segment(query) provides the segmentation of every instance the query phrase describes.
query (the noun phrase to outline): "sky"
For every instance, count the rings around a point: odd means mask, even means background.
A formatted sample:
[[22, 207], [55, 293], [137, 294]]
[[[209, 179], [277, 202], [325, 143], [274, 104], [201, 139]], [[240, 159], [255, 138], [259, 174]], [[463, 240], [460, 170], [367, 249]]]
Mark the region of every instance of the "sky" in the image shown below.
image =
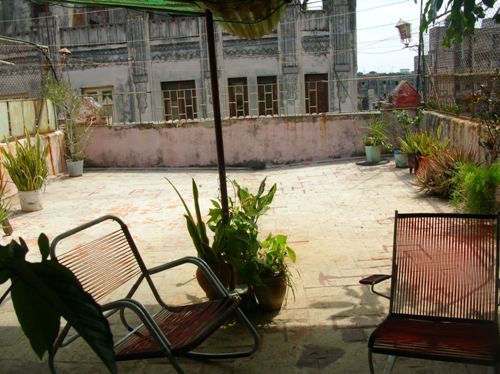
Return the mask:
[[[416, 49], [404, 49], [395, 26], [400, 19], [411, 23], [414, 36], [410, 45], [418, 44], [418, 30], [420, 3], [416, 4], [414, 0], [358, 0], [356, 8], [357, 30], [357, 42], [358, 72], [367, 73], [371, 71], [382, 72], [399, 72], [401, 68], [413, 70], [413, 59], [417, 54]], [[309, 0], [308, 6], [313, 8], [321, 3], [321, 0]]]
[[410, 23], [413, 36], [409, 46], [418, 44], [418, 31], [420, 4], [415, 4], [414, 0], [358, 0], [356, 13], [358, 48], [358, 71], [364, 73], [375, 71], [380, 73], [399, 72], [401, 68], [413, 70], [413, 59], [417, 54], [416, 48], [403, 48], [396, 25], [400, 19]]
[[357, 42], [358, 72], [367, 73], [371, 71], [382, 72], [399, 72], [401, 68], [413, 70], [413, 60], [417, 53], [416, 48], [404, 48], [400, 40], [398, 30], [394, 27], [400, 19], [411, 23], [413, 36], [410, 46], [418, 44], [418, 30], [420, 5], [411, 0], [357, 0]]

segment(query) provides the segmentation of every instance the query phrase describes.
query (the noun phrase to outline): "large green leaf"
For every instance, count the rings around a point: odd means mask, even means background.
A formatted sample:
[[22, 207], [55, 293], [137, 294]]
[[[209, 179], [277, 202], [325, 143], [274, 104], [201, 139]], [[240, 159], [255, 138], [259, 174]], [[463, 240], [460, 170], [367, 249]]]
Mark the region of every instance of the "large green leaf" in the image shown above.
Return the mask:
[[46, 235], [42, 233], [42, 234], [39, 235], [38, 242], [39, 249], [42, 257], [42, 261], [45, 261], [48, 257], [50, 253], [50, 246], [49, 241]]
[[117, 372], [113, 347], [113, 340], [109, 325], [106, 319], [103, 315], [100, 307], [89, 294], [85, 292], [73, 273], [60, 264], [53, 260], [38, 264], [31, 264], [33, 267], [37, 276], [41, 278], [53, 292], [50, 298], [56, 307], [61, 313], [62, 317], [68, 321], [72, 326], [90, 346], [112, 373]]
[[[11, 297], [18, 320], [24, 333], [30, 342], [32, 348], [41, 360], [46, 351], [51, 351], [59, 330], [60, 322], [60, 314], [46, 298], [41, 293], [22, 278], [13, 282], [11, 292]], [[46, 287], [43, 283], [39, 287]], [[45, 290], [47, 293], [51, 290]]]
[[[20, 323], [34, 350], [39, 357], [43, 356], [45, 352], [51, 353], [53, 344], [59, 329], [59, 320], [61, 316], [68, 321], [97, 354], [112, 373], [117, 372], [114, 356], [112, 337], [107, 320], [105, 319], [99, 306], [83, 289], [72, 272], [54, 260], [46, 260], [41, 263], [30, 263], [25, 261], [24, 256], [27, 250], [26, 244], [21, 238], [21, 245], [12, 240], [8, 248], [10, 258], [5, 259], [5, 255], [0, 256], [2, 269], [7, 269], [12, 280], [12, 298], [14, 307]], [[45, 239], [42, 235], [40, 242], [44, 246]]]

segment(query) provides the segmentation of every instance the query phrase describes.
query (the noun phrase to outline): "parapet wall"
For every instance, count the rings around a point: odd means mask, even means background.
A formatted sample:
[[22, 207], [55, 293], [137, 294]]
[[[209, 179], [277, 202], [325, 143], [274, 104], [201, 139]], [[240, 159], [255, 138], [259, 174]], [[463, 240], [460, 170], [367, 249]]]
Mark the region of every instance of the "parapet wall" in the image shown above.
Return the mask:
[[[380, 113], [368, 113], [341, 114], [282, 117], [258, 117], [223, 120], [223, 129], [225, 160], [228, 165], [241, 165], [253, 161], [281, 164], [304, 161], [315, 161], [350, 157], [364, 154], [362, 137], [372, 116]], [[101, 167], [168, 167], [209, 166], [216, 165], [217, 160], [214, 127], [211, 119], [184, 123], [150, 124], [139, 124], [131, 126], [94, 126], [92, 140], [86, 152], [86, 165]]]

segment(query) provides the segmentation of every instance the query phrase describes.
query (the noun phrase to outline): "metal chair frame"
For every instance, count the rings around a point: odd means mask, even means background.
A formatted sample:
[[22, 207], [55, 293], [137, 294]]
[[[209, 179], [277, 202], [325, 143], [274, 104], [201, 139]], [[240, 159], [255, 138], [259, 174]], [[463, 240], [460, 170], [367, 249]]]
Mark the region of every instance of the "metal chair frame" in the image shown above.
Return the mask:
[[[56, 258], [56, 246], [60, 241], [105, 221], [114, 221], [119, 224], [121, 230], [135, 259], [140, 270], [138, 278], [132, 286], [125, 298], [102, 304], [103, 314], [107, 317], [119, 312], [121, 322], [130, 333], [115, 343], [115, 348], [132, 335], [136, 333], [138, 329], [144, 327], [148, 330], [160, 349], [160, 353], [156, 352], [116, 357], [117, 361], [134, 359], [166, 356], [178, 373], [184, 373], [176, 357], [181, 356], [199, 359], [230, 359], [250, 356], [257, 350], [260, 344], [260, 336], [253, 325], [241, 310], [236, 299], [229, 294], [210, 267], [201, 259], [189, 256], [148, 269], [143, 262], [137, 247], [125, 223], [117, 217], [110, 215], [106, 215], [79, 226], [56, 237], [51, 244], [51, 258]], [[151, 315], [142, 304], [131, 298], [145, 279], [159, 305], [165, 310], [175, 312], [175, 307], [169, 306], [161, 297], [151, 277], [152, 275], [186, 264], [193, 264], [201, 269], [220, 295], [220, 300], [228, 310], [227, 314], [224, 319], [212, 326], [198, 339], [179, 351], [172, 350], [172, 343], [155, 321], [154, 317], [161, 312]], [[245, 325], [253, 339], [253, 346], [247, 350], [231, 352], [198, 352], [193, 350], [234, 315]], [[55, 365], [54, 358], [59, 348], [64, 347], [79, 338], [78, 333], [68, 336], [71, 326], [67, 323], [56, 340], [53, 351], [49, 358], [49, 367], [55, 373]], [[142, 324], [135, 327], [128, 323], [125, 317], [125, 310], [129, 310], [139, 317]], [[112, 288], [111, 292], [119, 288], [124, 282]], [[78, 251], [78, 247], [71, 250], [70, 252]]]
[[[498, 322], [499, 288], [500, 284], [499, 277], [499, 243], [500, 231], [498, 215], [482, 215], [447, 213], [428, 213], [400, 214], [396, 211], [395, 215], [392, 269], [392, 275], [380, 274], [375, 274], [360, 280], [360, 284], [369, 285], [373, 293], [386, 298], [390, 300], [389, 315], [371, 334], [368, 344], [368, 356], [370, 373], [374, 373], [372, 358], [373, 353], [379, 353], [397, 356], [420, 358], [443, 361], [470, 363], [493, 366], [496, 373], [500, 373], [500, 339], [498, 333]], [[448, 318], [444, 316], [417, 314], [406, 314], [397, 309], [394, 305], [398, 282], [398, 263], [396, 263], [398, 247], [398, 222], [403, 218], [419, 220], [429, 218], [445, 219], [449, 218], [456, 219], [472, 219], [483, 220], [494, 223], [496, 227], [492, 228], [495, 236], [495, 247], [492, 261], [494, 268], [488, 269], [494, 272], [494, 295], [490, 295], [490, 299], [495, 304], [494, 317], [483, 320], [479, 318], [465, 317], [474, 313], [465, 309], [463, 318]], [[475, 324], [479, 327], [484, 326], [488, 327], [496, 326], [495, 356], [490, 363], [483, 360], [458, 357], [456, 355], [430, 352], [426, 354], [406, 351], [397, 347], [374, 348], [377, 332], [387, 320], [399, 318], [403, 321], [422, 321], [433, 321], [438, 323], [438, 330], [440, 322], [452, 324]], [[375, 290], [374, 286], [388, 279], [391, 279], [390, 297]], [[406, 328], [403, 324], [400, 328], [404, 330]]]

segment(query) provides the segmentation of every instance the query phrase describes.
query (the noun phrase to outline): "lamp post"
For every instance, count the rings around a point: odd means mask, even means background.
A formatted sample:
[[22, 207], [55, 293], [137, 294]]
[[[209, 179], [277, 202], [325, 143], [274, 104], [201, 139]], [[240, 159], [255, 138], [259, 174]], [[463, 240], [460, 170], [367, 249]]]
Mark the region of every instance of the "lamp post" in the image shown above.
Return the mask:
[[[405, 48], [417, 48], [417, 76], [416, 81], [417, 91], [420, 92], [420, 76], [422, 72], [421, 70], [425, 63], [423, 49], [424, 48], [422, 27], [423, 9], [423, 0], [420, 0], [419, 23], [419, 40], [417, 45], [410, 45], [411, 39], [411, 24], [400, 19], [400, 20], [395, 27], [397, 28], [400, 35], [401, 41], [405, 46]], [[424, 100], [425, 102], [425, 82], [424, 82], [422, 91]], [[418, 0], [414, 0], [416, 5]], [[425, 81], [425, 71], [423, 77]]]
[[60, 74], [62, 79], [63, 71], [64, 73], [64, 68], [68, 62], [71, 54], [71, 52], [69, 49], [65, 48], [60, 48], [58, 52], [59, 54], [59, 60]]
[[419, 29], [419, 43], [416, 45], [410, 45], [412, 37], [411, 30], [411, 24], [401, 19], [395, 26], [398, 30], [400, 37], [401, 41], [405, 48], [413, 49], [417, 49], [417, 68], [416, 87], [418, 92], [422, 92], [420, 85], [420, 77], [422, 72], [421, 69], [422, 48], [423, 46], [422, 33]]

